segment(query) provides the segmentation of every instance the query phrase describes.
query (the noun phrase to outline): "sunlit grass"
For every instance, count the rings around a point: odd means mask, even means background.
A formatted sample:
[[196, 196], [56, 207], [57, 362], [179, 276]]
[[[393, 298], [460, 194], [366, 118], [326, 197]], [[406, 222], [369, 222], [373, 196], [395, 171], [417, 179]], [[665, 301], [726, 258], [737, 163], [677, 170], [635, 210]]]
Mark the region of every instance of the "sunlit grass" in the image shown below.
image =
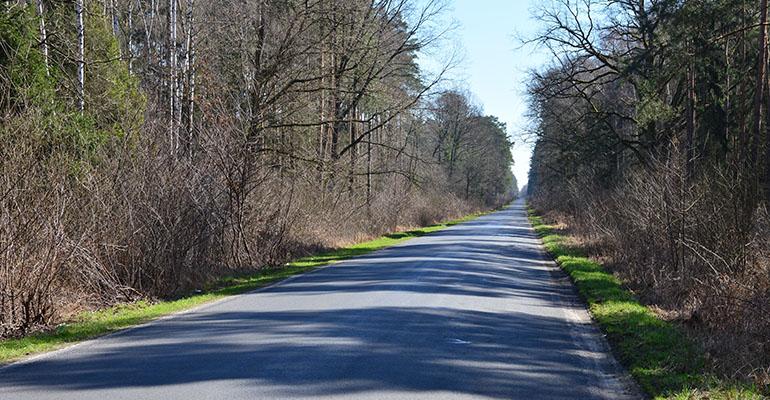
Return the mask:
[[392, 233], [375, 239], [296, 260], [280, 267], [266, 269], [250, 276], [225, 278], [213, 286], [215, 289], [176, 300], [153, 302], [142, 301], [112, 307], [97, 311], [82, 313], [69, 323], [58, 326], [55, 330], [16, 339], [8, 339], [0, 341], [0, 363], [7, 363], [34, 354], [53, 350], [74, 343], [146, 322], [177, 312], [182, 311], [229, 296], [250, 291], [312, 269], [375, 251], [464, 222], [477, 218], [484, 213], [477, 213], [458, 219], [409, 231]]
[[620, 281], [596, 262], [583, 256], [581, 251], [566, 244], [566, 238], [530, 210], [530, 221], [547, 249], [554, 257], [559, 265], [570, 275], [581, 295], [588, 304], [591, 315], [607, 336], [615, 354], [646, 393], [657, 399], [759, 399], [763, 397], [751, 388], [719, 380], [705, 372], [704, 361], [699, 350], [676, 325], [658, 318], [650, 309], [643, 305], [627, 290], [623, 288]]

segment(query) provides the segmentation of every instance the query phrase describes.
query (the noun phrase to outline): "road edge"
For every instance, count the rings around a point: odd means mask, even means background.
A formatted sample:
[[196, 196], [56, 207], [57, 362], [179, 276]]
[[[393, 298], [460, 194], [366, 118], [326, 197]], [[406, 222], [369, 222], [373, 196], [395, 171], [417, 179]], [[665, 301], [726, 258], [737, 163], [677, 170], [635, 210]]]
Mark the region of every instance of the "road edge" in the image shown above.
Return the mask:
[[[68, 343], [63, 343], [60, 347], [31, 353], [20, 358], [7, 362], [0, 361], [0, 372], [58, 355], [67, 353], [81, 347], [86, 347], [95, 341], [121, 335], [188, 314], [204, 310], [208, 308], [234, 300], [240, 297], [268, 290], [280, 285], [288, 283], [299, 278], [328, 268], [337, 266], [351, 260], [364, 256], [369, 256], [378, 252], [399, 246], [419, 238], [432, 235], [475, 220], [484, 216], [509, 207], [512, 203], [497, 209], [469, 214], [465, 216], [440, 223], [441, 227], [418, 236], [409, 237], [389, 245], [364, 253], [338, 260], [334, 260], [303, 270], [291, 275], [252, 289], [248, 289], [241, 293], [227, 294], [215, 299], [180, 310], [165, 314], [137, 324], [127, 326]], [[424, 227], [414, 230], [392, 232], [381, 237], [397, 233], [418, 231], [429, 227]], [[359, 245], [368, 241], [364, 241], [351, 246]]]

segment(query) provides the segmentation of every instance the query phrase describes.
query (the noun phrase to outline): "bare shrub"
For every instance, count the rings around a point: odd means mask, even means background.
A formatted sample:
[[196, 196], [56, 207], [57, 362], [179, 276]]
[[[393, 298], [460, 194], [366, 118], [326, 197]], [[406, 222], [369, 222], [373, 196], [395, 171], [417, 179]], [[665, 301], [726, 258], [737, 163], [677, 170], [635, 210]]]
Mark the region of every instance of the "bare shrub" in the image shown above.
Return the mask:
[[61, 160], [53, 160], [48, 164], [40, 164], [33, 156], [44, 149], [24, 139], [15, 146], [13, 154], [0, 149], [0, 336], [22, 334], [41, 327], [47, 326], [56, 319], [61, 303], [67, 303], [67, 294], [61, 290], [65, 280], [73, 271], [73, 257], [82, 243], [84, 232], [69, 225], [80, 199], [71, 188], [72, 182], [66, 171], [69, 165]]
[[[565, 190], [574, 208], [561, 216], [572, 216], [570, 226], [580, 235], [600, 242], [601, 246], [592, 248], [594, 256], [607, 256], [614, 271], [649, 303], [663, 310], [667, 318], [675, 318], [690, 326], [719, 365], [727, 371], [749, 371], [767, 364], [767, 351], [770, 344], [770, 253], [770, 230], [766, 208], [761, 208], [747, 219], [741, 214], [741, 183], [719, 168], [688, 180], [683, 166], [674, 162], [664, 162], [649, 170], [630, 173], [623, 183], [610, 190]], [[554, 201], [552, 197], [536, 199], [535, 203], [542, 207], [545, 201]]]

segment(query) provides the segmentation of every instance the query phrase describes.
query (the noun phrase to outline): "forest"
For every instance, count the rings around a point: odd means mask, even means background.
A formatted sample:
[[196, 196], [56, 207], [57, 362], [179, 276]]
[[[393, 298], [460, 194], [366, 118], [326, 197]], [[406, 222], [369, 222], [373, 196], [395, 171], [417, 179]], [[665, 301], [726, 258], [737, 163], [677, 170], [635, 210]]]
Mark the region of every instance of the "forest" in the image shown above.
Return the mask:
[[[175, 299], [225, 277], [277, 266], [299, 256], [408, 227], [422, 226], [508, 203], [517, 193], [506, 126], [493, 116], [485, 115], [464, 90], [447, 86], [443, 76], [451, 61], [435, 72], [420, 68], [419, 58], [442, 40], [447, 28], [435, 22], [441, 3], [400, 0], [220, 0], [13, 0], [0, 3], [0, 337], [15, 337], [51, 328], [78, 312], [143, 299]], [[747, 31], [746, 46], [757, 41]]]
[[559, 0], [537, 12], [542, 27], [532, 42], [550, 50], [552, 63], [532, 75], [528, 91], [533, 122], [528, 133], [536, 142], [527, 189], [531, 204], [573, 231], [591, 255], [606, 265], [662, 318], [676, 322], [701, 343], [707, 358], [726, 375], [767, 385], [770, 356], [770, 104], [768, 64], [768, 0], [643, 0], [579, 1]]

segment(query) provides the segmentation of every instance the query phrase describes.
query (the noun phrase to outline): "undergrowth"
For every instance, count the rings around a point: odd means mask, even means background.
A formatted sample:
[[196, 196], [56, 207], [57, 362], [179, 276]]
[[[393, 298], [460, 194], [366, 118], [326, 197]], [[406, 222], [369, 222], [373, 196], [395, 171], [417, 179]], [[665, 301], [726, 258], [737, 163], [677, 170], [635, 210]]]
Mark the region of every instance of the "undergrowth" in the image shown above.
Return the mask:
[[393, 233], [368, 241], [299, 259], [279, 267], [268, 268], [252, 275], [240, 277], [231, 277], [219, 281], [208, 290], [175, 300], [151, 302], [145, 300], [129, 304], [123, 304], [96, 311], [82, 313], [68, 323], [62, 324], [52, 331], [0, 341], [0, 363], [8, 363], [27, 356], [48, 351], [156, 319], [177, 312], [186, 310], [226, 297], [254, 290], [269, 284], [316, 268], [388, 247], [413, 238], [421, 236], [476, 218], [483, 213], [477, 213], [458, 219], [413, 230]]
[[553, 226], [547, 223], [531, 209], [528, 217], [536, 232], [541, 238], [546, 249], [569, 275], [589, 307], [590, 313], [607, 337], [616, 356], [647, 394], [656, 399], [759, 399], [764, 398], [753, 387], [721, 380], [708, 373], [700, 349], [674, 324], [659, 318], [630, 292], [624, 288], [621, 282], [598, 263], [587, 257], [581, 249], [570, 245], [566, 237]]

